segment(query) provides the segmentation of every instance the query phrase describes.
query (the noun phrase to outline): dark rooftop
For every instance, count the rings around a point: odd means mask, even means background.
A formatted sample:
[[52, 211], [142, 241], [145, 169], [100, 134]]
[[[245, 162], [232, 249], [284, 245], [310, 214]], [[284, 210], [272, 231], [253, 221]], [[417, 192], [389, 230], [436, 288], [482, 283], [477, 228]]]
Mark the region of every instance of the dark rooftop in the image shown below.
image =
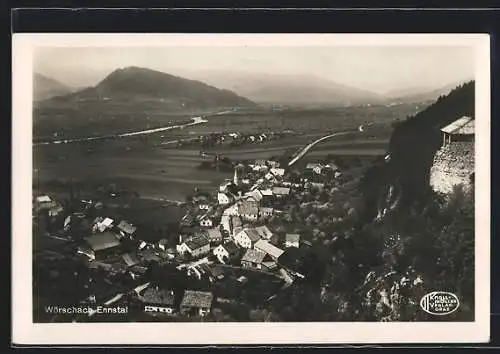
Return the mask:
[[255, 263], [260, 264], [264, 259], [266, 255], [264, 252], [252, 249], [248, 249], [244, 255], [241, 261], [243, 262], [243, 261]]
[[186, 290], [183, 298], [181, 303], [181, 307], [197, 307], [210, 308], [212, 304], [213, 300], [213, 294], [210, 292], [206, 292], [190, 290]]
[[140, 263], [136, 253], [127, 253], [122, 256], [122, 257], [125, 262], [127, 265], [128, 266], [133, 266], [139, 263]]
[[260, 235], [258, 231], [252, 228], [250, 229], [246, 229], [244, 230], [245, 232], [248, 236], [252, 242], [256, 242], [260, 240], [261, 239]]
[[209, 241], [207, 237], [203, 236], [197, 236], [199, 237], [195, 237], [187, 241], [186, 244], [191, 250], [197, 249], [209, 244]]
[[298, 234], [286, 234], [285, 239], [286, 237], [286, 241], [291, 242], [299, 242], [300, 240], [300, 235]]
[[258, 213], [258, 204], [254, 202], [246, 200], [239, 205], [238, 211], [240, 214], [247, 215], [257, 215]]
[[133, 234], [137, 229], [137, 228], [126, 221], [124, 220], [122, 220], [117, 226], [117, 228], [124, 232], [128, 234]]
[[119, 246], [120, 242], [115, 234], [111, 232], [105, 232], [101, 233], [98, 233], [91, 236], [85, 238], [85, 240], [94, 251], [98, 251], [107, 249]]
[[239, 251], [239, 249], [237, 245], [232, 241], [231, 241], [222, 245], [230, 255], [235, 254]]
[[440, 131], [451, 134], [474, 134], [474, 122], [475, 124], [474, 118], [464, 116], [444, 127], [440, 129], [442, 130]]
[[172, 290], [158, 289], [151, 287], [144, 292], [143, 297], [143, 301], [148, 303], [155, 304], [169, 305], [173, 305], [175, 300], [175, 296]]
[[214, 241], [222, 239], [222, 234], [219, 228], [211, 228], [213, 229], [208, 229], [207, 232], [209, 240]]

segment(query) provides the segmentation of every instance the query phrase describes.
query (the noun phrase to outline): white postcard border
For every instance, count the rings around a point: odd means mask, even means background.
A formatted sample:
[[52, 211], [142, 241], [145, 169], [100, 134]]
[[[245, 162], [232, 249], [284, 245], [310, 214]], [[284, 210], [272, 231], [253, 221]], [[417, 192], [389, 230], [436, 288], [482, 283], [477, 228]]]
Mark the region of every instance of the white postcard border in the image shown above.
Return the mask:
[[[68, 33], [64, 34], [13, 34], [13, 52], [12, 183], [12, 280], [12, 315], [13, 321], [12, 338], [13, 344], [38, 345], [49, 344], [64, 345], [143, 344], [147, 345], [204, 344], [320, 344], [412, 343], [471, 343], [488, 342], [490, 333], [490, 41], [488, 34], [79, 34]], [[36, 324], [32, 323], [32, 234], [31, 225], [32, 157], [32, 54], [35, 46], [136, 46], [238, 46], [242, 45], [269, 46], [372, 46], [393, 45], [424, 46], [473, 46], [476, 54], [476, 176], [475, 305], [476, 318], [474, 322], [363, 323], [323, 322], [285, 323], [96, 323]]]

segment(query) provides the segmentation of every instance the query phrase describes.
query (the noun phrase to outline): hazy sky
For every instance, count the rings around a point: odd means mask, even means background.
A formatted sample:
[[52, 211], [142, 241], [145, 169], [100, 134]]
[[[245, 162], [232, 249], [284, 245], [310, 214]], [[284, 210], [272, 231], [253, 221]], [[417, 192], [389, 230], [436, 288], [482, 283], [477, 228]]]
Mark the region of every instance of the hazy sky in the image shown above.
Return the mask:
[[309, 74], [379, 93], [410, 87], [440, 87], [456, 81], [473, 78], [474, 70], [474, 54], [471, 47], [442, 46], [438, 47], [425, 46], [387, 47], [374, 46], [368, 47], [254, 47], [165, 47], [133, 48], [129, 47], [75, 48], [39, 48], [34, 59], [34, 70], [70, 85], [77, 86], [94, 85], [108, 73], [115, 69], [134, 65], [167, 72], [176, 75], [186, 75], [199, 71], [238, 71], [274, 74], [297, 75]]

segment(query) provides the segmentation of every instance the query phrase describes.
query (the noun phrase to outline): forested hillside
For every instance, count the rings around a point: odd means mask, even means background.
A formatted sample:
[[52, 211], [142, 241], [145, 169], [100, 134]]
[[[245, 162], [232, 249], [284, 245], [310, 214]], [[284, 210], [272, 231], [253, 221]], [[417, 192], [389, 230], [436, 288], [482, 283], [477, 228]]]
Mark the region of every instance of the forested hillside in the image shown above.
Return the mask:
[[[266, 313], [268, 320], [298, 321], [303, 320], [346, 321], [474, 321], [474, 195], [466, 193], [459, 187], [445, 199], [433, 192], [428, 186], [428, 175], [433, 156], [441, 142], [439, 128], [464, 115], [474, 115], [474, 82], [455, 88], [448, 96], [439, 98], [436, 103], [397, 126], [392, 136], [389, 149], [390, 159], [382, 159], [372, 164], [356, 188], [344, 192], [351, 201], [357, 200], [356, 210], [335, 226], [335, 232], [325, 234], [324, 246], [319, 246], [315, 249], [316, 261], [323, 266], [318, 268], [318, 276], [293, 285], [286, 294], [273, 303], [272, 311]], [[460, 309], [447, 316], [433, 316], [424, 312], [419, 305], [422, 296], [433, 291], [446, 291], [456, 294], [460, 301]]]

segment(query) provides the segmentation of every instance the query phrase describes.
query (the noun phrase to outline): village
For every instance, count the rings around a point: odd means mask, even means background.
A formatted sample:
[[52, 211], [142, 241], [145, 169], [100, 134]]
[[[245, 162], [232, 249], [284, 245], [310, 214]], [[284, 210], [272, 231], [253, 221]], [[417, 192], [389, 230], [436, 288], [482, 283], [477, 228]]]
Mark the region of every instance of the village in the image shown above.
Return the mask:
[[[235, 346], [269, 346], [398, 343], [453, 341], [451, 327], [467, 327], [467, 331], [453, 334], [460, 343], [487, 343], [490, 317], [488, 284], [489, 182], [487, 159], [489, 118], [489, 61], [493, 43], [486, 32], [457, 36], [430, 34], [405, 36], [353, 34], [278, 35], [225, 33], [135, 36], [86, 36], [54, 38], [51, 33], [33, 37], [27, 28], [16, 41], [16, 69], [13, 73], [12, 216], [12, 346], [21, 346]], [[214, 23], [227, 27], [249, 17], [224, 11]], [[75, 25], [85, 24], [92, 14], [85, 10], [82, 22], [73, 10]], [[432, 326], [424, 338], [411, 327]], [[163, 25], [170, 26], [180, 12], [174, 10]], [[303, 23], [294, 10], [289, 22]], [[127, 22], [136, 24], [135, 10]]]
[[[176, 237], [144, 238], [132, 218], [119, 218], [105, 214], [102, 201], [93, 200], [79, 200], [80, 210], [69, 212], [51, 196], [39, 195], [34, 200], [34, 219], [43, 214], [50, 220], [64, 220], [50, 237], [65, 239], [74, 244], [72, 256], [97, 275], [89, 278], [97, 284], [96, 277], [104, 277], [108, 284], [120, 283], [116, 290], [101, 293], [97, 286], [86, 286], [88, 296], [81, 301], [90, 304], [126, 304], [142, 314], [166, 321], [173, 321], [180, 318], [201, 319], [222, 318], [226, 315], [241, 311], [242, 306], [248, 310], [265, 308], [267, 302], [296, 282], [306, 281], [315, 268], [310, 266], [311, 250], [314, 243], [323, 245], [320, 231], [306, 232], [319, 216], [305, 213], [301, 219], [295, 209], [299, 206], [305, 210], [314, 210], [331, 209], [333, 195], [339, 190], [339, 186], [348, 182], [343, 173], [333, 161], [308, 163], [300, 170], [287, 171], [279, 162], [271, 160], [254, 160], [235, 163], [233, 179], [223, 180], [216, 191], [195, 189], [184, 205], [186, 211], [180, 222]], [[329, 218], [332, 223], [342, 222], [342, 216], [350, 216], [354, 209], [347, 205], [337, 217]], [[82, 235], [82, 221], [85, 225], [82, 238], [74, 237], [76, 226]]]
[[[290, 130], [282, 130], [278, 131], [270, 131], [263, 133], [254, 134], [248, 133], [243, 133], [238, 131], [230, 132], [225, 132], [215, 133], [182, 139], [175, 141], [177, 147], [197, 146], [202, 148], [225, 147], [232, 147], [262, 143], [268, 141], [273, 141], [287, 137], [297, 135], [297, 134]], [[172, 142], [166, 142], [164, 143], [160, 143], [160, 145], [170, 145]]]

